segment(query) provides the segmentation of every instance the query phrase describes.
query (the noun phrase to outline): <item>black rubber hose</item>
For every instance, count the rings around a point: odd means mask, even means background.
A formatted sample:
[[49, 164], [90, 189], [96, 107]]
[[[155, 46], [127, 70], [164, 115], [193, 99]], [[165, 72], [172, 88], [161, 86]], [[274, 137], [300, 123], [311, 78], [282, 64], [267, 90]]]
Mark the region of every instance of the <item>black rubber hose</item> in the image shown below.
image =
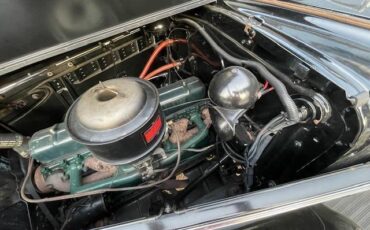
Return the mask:
[[259, 74], [273, 86], [283, 105], [288, 115], [289, 120], [297, 122], [299, 121], [299, 113], [298, 109], [293, 100], [290, 96], [284, 84], [267, 70], [263, 65], [255, 61], [244, 60], [235, 57], [231, 55], [222, 49], [214, 40], [203, 27], [193, 20], [185, 18], [176, 18], [176, 22], [184, 23], [194, 28], [199, 32], [215, 51], [225, 59], [231, 63], [249, 68], [256, 70]]
[[273, 66], [269, 63], [262, 59], [261, 57], [254, 53], [250, 50], [246, 48], [241, 44], [233, 38], [218, 28], [207, 21], [187, 15], [183, 15], [186, 17], [192, 19], [201, 23], [207, 26], [208, 27], [212, 30], [216, 32], [229, 41], [235, 46], [240, 49], [247, 54], [252, 58], [265, 66], [269, 71], [275, 75], [282, 81], [299, 94], [307, 96], [312, 98], [315, 97], [316, 93], [314, 90], [295, 84], [289, 77]]
[[288, 93], [288, 92], [284, 84], [273, 75], [261, 64], [257, 62], [253, 61], [248, 61], [246, 60], [242, 62], [245, 67], [250, 67], [248, 68], [254, 69], [259, 72], [261, 76], [267, 80], [274, 88], [281, 101], [285, 108], [289, 118], [292, 121], [299, 121], [299, 113], [298, 108], [293, 100]]

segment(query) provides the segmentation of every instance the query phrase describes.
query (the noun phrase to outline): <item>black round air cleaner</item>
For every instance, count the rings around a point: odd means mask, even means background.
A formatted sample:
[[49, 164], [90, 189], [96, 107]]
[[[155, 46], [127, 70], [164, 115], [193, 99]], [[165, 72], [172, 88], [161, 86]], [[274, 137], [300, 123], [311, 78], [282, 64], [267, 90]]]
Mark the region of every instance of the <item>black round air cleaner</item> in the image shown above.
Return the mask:
[[66, 126], [68, 131], [72, 138], [78, 142], [87, 146], [97, 158], [111, 164], [123, 164], [130, 163], [139, 159], [143, 158], [152, 152], [159, 144], [165, 132], [165, 122], [159, 104], [159, 96], [156, 87], [148, 81], [142, 80], [138, 78], [125, 77], [125, 78], [114, 79], [99, 83], [87, 91], [78, 99], [73, 104], [67, 113], [66, 120]]

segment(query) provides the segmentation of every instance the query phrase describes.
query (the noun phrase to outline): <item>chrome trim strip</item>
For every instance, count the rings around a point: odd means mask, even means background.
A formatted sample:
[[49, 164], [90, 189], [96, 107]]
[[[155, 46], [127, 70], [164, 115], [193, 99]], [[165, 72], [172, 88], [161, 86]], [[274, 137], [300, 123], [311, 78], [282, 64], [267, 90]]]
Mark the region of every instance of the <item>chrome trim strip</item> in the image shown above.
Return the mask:
[[114, 230], [120, 229], [209, 229], [228, 229], [238, 227], [264, 218], [310, 206], [346, 196], [370, 190], [370, 164], [365, 164], [312, 178], [291, 183], [276, 187], [238, 196], [213, 203], [195, 206], [183, 211], [161, 216], [109, 227], [104, 229]]

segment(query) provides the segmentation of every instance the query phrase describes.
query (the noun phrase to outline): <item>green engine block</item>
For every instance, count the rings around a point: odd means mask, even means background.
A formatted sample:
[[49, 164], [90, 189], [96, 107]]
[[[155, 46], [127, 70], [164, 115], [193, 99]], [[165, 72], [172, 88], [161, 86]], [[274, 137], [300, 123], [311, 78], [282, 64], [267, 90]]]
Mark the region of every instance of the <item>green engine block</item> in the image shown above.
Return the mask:
[[[29, 142], [30, 156], [35, 160], [41, 164], [41, 173], [44, 179], [57, 172], [63, 172], [64, 177], [69, 183], [70, 189], [70, 193], [76, 193], [110, 187], [121, 187], [134, 185], [140, 183], [146, 178], [144, 170], [136, 165], [119, 165], [115, 174], [111, 177], [93, 182], [84, 184], [82, 180], [83, 175], [87, 170], [84, 164], [85, 160], [93, 155], [85, 146], [74, 141], [69, 135], [63, 122], [46, 129], [40, 131], [34, 134]], [[161, 105], [163, 110], [171, 113], [166, 115], [167, 121], [171, 120], [175, 121], [182, 118], [186, 118], [190, 121], [192, 125], [198, 128], [198, 132], [190, 139], [181, 145], [181, 156], [182, 162], [186, 161], [198, 155], [191, 152], [187, 152], [186, 149], [197, 147], [206, 144], [205, 141], [208, 134], [208, 128], [204, 123], [201, 116], [201, 111], [204, 107], [204, 103], [196, 103], [189, 106], [189, 102], [198, 100], [204, 98], [205, 88], [203, 84], [196, 78], [187, 78], [185, 82], [172, 84], [160, 90]], [[176, 152], [177, 150], [176, 145], [167, 140], [162, 145], [165, 154], [149, 166], [155, 169], [170, 167], [176, 160], [177, 156]], [[180, 106], [181, 103], [187, 104], [185, 108]]]

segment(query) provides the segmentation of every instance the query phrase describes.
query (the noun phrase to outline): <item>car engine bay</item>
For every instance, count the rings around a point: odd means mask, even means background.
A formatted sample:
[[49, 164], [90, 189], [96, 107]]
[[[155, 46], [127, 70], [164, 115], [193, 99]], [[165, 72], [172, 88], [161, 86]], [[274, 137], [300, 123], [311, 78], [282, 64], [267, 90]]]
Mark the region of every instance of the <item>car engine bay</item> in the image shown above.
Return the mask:
[[0, 80], [1, 120], [1, 166], [14, 174], [20, 186], [20, 196], [28, 203], [35, 214], [40, 229], [49, 228], [50, 214], [62, 229], [99, 227], [167, 214], [196, 205], [251, 192], [314, 176], [323, 172], [350, 149], [361, 131], [361, 125], [355, 110], [342, 89], [295, 56], [252, 28], [240, 24], [214, 6], [207, 6], [149, 24], [38, 63], [6, 75]]

